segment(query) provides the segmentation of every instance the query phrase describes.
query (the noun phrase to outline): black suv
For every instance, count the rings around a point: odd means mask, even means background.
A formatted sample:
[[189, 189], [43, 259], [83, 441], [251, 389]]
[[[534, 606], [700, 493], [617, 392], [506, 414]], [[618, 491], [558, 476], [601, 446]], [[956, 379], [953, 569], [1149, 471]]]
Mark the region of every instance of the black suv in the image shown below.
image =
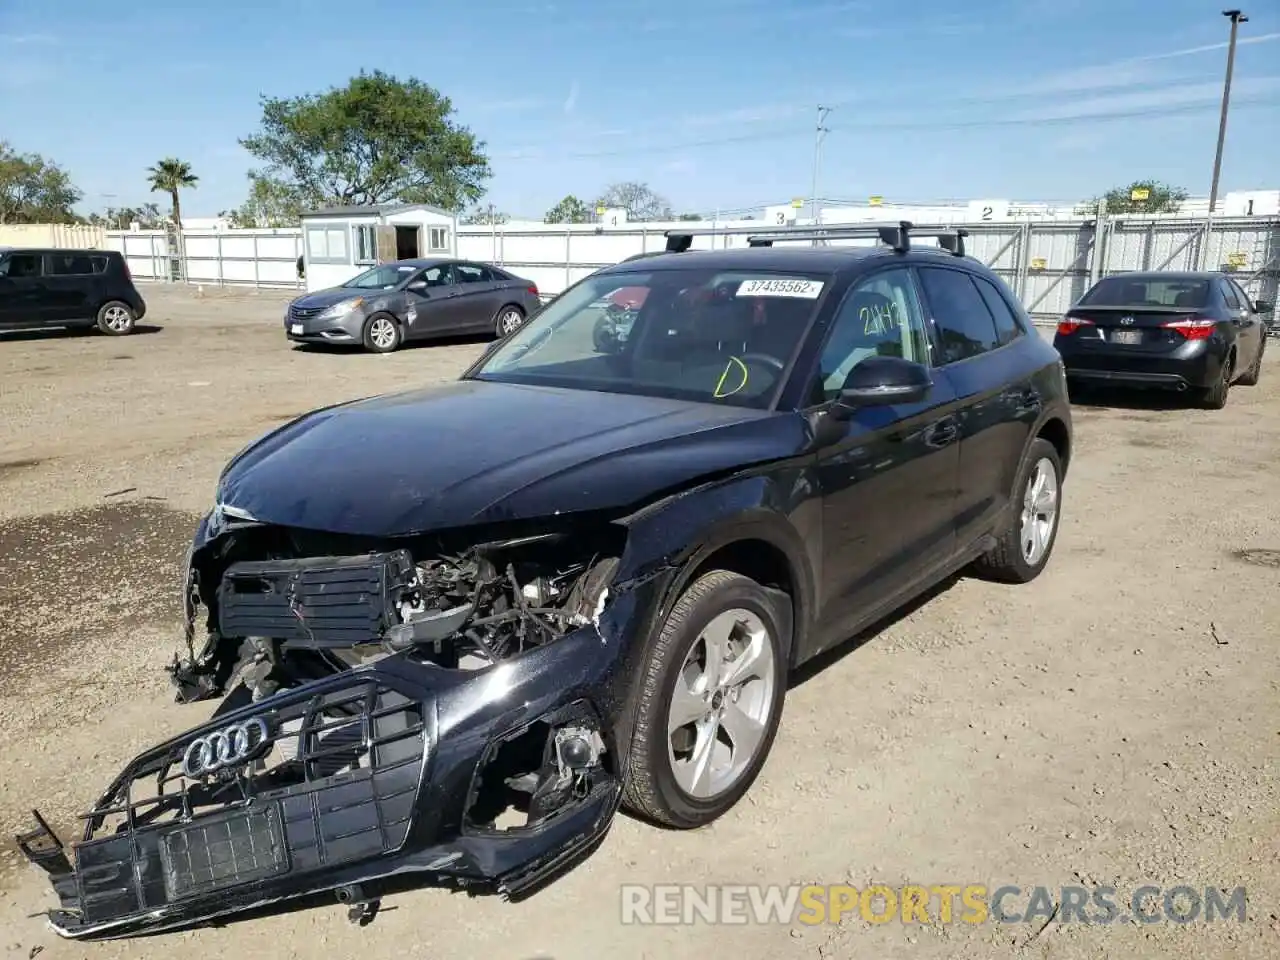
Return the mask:
[[44, 327], [95, 327], [108, 335], [124, 335], [133, 332], [136, 322], [145, 315], [146, 305], [134, 285], [124, 257], [118, 251], [56, 249], [0, 248], [0, 329]]
[[[789, 674], [964, 567], [1012, 584], [1037, 578], [1052, 554], [1071, 449], [1071, 419], [1061, 361], [996, 274], [964, 254], [961, 233], [937, 234], [944, 249], [914, 248], [908, 225], [884, 228], [880, 248], [687, 250], [689, 233], [669, 236], [670, 253], [616, 265], [582, 280], [497, 344], [456, 382], [331, 406], [281, 426], [229, 462], [188, 556], [184, 602], [190, 658], [170, 665], [182, 700], [224, 698], [212, 718], [135, 757], [85, 817], [74, 868], [42, 819], [19, 846], [51, 876], [62, 903], [50, 919], [65, 937], [114, 937], [201, 922], [288, 898], [332, 889], [362, 923], [384, 893], [416, 883], [442, 883], [518, 897], [537, 889], [597, 846], [621, 804], [650, 820], [684, 829], [709, 823], [734, 806], [761, 770], [782, 718]], [[619, 287], [637, 304], [627, 335], [597, 347], [592, 330]]]

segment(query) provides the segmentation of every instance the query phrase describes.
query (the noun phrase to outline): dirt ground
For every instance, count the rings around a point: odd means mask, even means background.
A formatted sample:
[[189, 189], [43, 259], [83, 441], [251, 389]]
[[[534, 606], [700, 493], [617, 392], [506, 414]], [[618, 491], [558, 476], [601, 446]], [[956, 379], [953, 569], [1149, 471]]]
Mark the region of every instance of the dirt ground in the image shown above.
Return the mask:
[[[1015, 589], [963, 578], [904, 616], [799, 678], [789, 693], [781, 732], [762, 777], [738, 809], [702, 832], [666, 833], [622, 816], [593, 858], [548, 890], [519, 905], [428, 890], [394, 898], [369, 928], [351, 927], [337, 906], [142, 941], [81, 945], [62, 942], [34, 915], [55, 903], [44, 879], [22, 862], [11, 840], [37, 804], [62, 833], [136, 751], [205, 719], [209, 705], [176, 706], [161, 668], [178, 645], [179, 560], [223, 462], [260, 433], [314, 406], [453, 377], [483, 346], [476, 342], [423, 345], [387, 357], [291, 349], [281, 333], [282, 294], [207, 295], [148, 287], [148, 330], [130, 338], [62, 334], [0, 335], [0, 957], [119, 958], [250, 956], [424, 958], [735, 958], [1280, 957], [1280, 350], [1273, 350], [1258, 388], [1237, 388], [1221, 413], [1135, 400], [1076, 409], [1077, 446], [1055, 558], [1038, 582]], [[1115, 885], [1122, 903], [1138, 885], [1247, 888], [1247, 921], [1185, 924], [869, 924], [855, 912], [837, 925], [624, 926], [620, 884], [856, 884]]]

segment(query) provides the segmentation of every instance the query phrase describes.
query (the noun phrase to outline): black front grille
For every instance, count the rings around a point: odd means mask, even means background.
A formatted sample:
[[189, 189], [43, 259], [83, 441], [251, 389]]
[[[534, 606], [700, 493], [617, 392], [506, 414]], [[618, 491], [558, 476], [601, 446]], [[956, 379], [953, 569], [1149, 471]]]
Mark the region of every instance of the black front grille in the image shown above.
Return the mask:
[[227, 568], [218, 591], [218, 624], [221, 635], [234, 638], [261, 637], [284, 641], [290, 645], [314, 648], [345, 646], [374, 641], [399, 620], [393, 614], [402, 592], [413, 579], [414, 567], [408, 551], [350, 557], [329, 557], [237, 563]]
[[289, 310], [290, 319], [294, 321], [304, 321], [312, 319], [316, 317], [324, 311], [327, 307], [302, 307], [297, 305], [291, 304]]
[[271, 699], [281, 702], [254, 715], [266, 720], [273, 737], [268, 752], [248, 764], [192, 779], [181, 772], [184, 753], [194, 740], [231, 724], [217, 720], [135, 761], [101, 805], [83, 816], [89, 823], [85, 842], [76, 847], [77, 901], [85, 922], [96, 922], [293, 873], [305, 872], [398, 851], [408, 835], [427, 751], [425, 705], [368, 678], [307, 696], [301, 689]]

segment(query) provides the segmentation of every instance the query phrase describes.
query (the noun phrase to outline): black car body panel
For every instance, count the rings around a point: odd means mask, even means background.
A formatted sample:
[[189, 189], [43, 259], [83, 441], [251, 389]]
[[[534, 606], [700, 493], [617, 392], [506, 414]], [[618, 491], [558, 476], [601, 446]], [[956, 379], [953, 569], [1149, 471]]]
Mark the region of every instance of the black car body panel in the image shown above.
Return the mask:
[[[279, 428], [233, 458], [219, 480], [218, 501], [195, 532], [183, 592], [190, 657], [170, 668], [184, 702], [248, 690], [254, 698], [227, 699], [213, 719], [135, 758], [90, 813], [74, 868], [43, 820], [21, 840], [29, 858], [50, 873], [63, 905], [50, 918], [62, 936], [92, 939], [188, 926], [290, 899], [326, 896], [365, 906], [397, 888], [436, 883], [521, 897], [556, 877], [599, 843], [619, 807], [636, 721], [637, 687], [655, 635], [684, 588], [710, 564], [748, 572], [776, 603], [785, 663], [795, 666], [844, 640], [985, 551], [1014, 510], [1013, 481], [1034, 439], [1047, 439], [1069, 463], [1072, 426], [1060, 358], [1004, 291], [1018, 329], [1008, 342], [964, 360], [935, 366], [916, 400], [832, 416], [830, 402], [812, 400], [823, 345], [848, 291], [890, 269], [911, 286], [917, 270], [943, 269], [995, 284], [994, 275], [973, 261], [935, 252], [753, 250], [661, 255], [607, 269], [609, 284], [649, 270], [741, 270], [744, 264], [824, 272], [828, 278], [768, 400], [739, 405], [479, 379], [483, 359], [453, 385], [330, 406]], [[168, 799], [124, 802], [123, 787], [159, 777]], [[503, 827], [499, 812], [521, 795], [524, 823]], [[941, 357], [945, 344], [932, 328], [922, 349]], [[947, 306], [920, 298], [930, 318]]]
[[[1234, 379], [1250, 368], [1265, 348], [1266, 327], [1255, 307], [1231, 277], [1220, 273], [1153, 272], [1125, 274], [1105, 278], [1088, 291], [1060, 322], [1054, 343], [1064, 360], [1068, 377], [1073, 381], [1131, 387], [1206, 390], [1219, 381], [1228, 365]], [[1143, 296], [1149, 292], [1160, 294], [1159, 298]]]
[[[803, 418], [737, 408], [717, 408], [664, 399], [601, 393], [584, 405], [581, 391], [469, 381], [458, 382], [392, 397], [375, 398], [303, 417], [240, 455], [221, 477], [218, 500], [265, 522], [330, 532], [382, 536], [400, 536], [457, 526], [546, 516], [570, 502], [576, 511], [616, 510], [708, 474], [801, 453], [807, 441]], [[502, 444], [474, 443], [477, 423], [502, 423]], [[346, 450], [349, 457], [325, 462], [325, 450]], [[297, 478], [309, 477], [305, 491], [299, 491]]]
[[123, 256], [119, 251], [21, 248], [0, 248], [0, 329], [90, 326], [95, 324], [101, 308], [114, 300], [130, 306], [136, 320], [146, 315], [146, 304], [134, 284]]
[[[291, 301], [283, 319], [287, 339], [300, 343], [344, 345], [362, 344], [366, 322], [376, 314], [390, 315], [399, 325], [403, 341], [445, 336], [494, 332], [496, 320], [504, 309], [515, 307], [527, 318], [542, 305], [535, 284], [492, 265], [437, 258], [397, 261], [377, 267], [394, 275], [395, 282], [384, 287], [359, 287], [346, 285], [308, 293]], [[332, 309], [345, 303], [352, 307], [335, 313]]]

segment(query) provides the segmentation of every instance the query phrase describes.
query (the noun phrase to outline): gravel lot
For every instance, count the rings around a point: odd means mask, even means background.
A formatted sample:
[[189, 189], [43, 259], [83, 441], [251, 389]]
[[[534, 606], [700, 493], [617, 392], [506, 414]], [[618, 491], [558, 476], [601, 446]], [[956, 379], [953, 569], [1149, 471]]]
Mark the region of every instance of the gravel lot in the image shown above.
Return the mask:
[[[130, 338], [62, 334], [0, 335], [0, 946], [4, 957], [112, 957], [225, 956], [431, 958], [737, 958], [1280, 957], [1280, 508], [1280, 350], [1272, 350], [1260, 387], [1234, 389], [1228, 409], [1215, 413], [1144, 401], [1077, 409], [1077, 446], [1054, 563], [1035, 584], [1013, 589], [962, 578], [910, 613], [796, 680], [772, 757], [746, 803], [705, 831], [667, 834], [622, 816], [604, 845], [586, 864], [541, 895], [517, 906], [429, 890], [394, 898], [367, 930], [350, 926], [337, 906], [149, 940], [99, 945], [65, 944], [30, 915], [54, 903], [43, 879], [21, 862], [10, 838], [37, 803], [66, 838], [75, 816], [135, 752], [206, 717], [209, 705], [175, 706], [161, 668], [178, 645], [178, 565], [199, 511], [208, 508], [220, 465], [255, 436], [314, 406], [453, 377], [483, 346], [476, 341], [417, 346], [387, 357], [291, 349], [278, 324], [284, 295], [147, 289], [149, 328]], [[620, 883], [766, 883], [1116, 885], [1122, 901], [1139, 884], [1248, 887], [1247, 922], [1093, 926], [868, 924], [854, 913], [838, 926], [623, 926]]]

